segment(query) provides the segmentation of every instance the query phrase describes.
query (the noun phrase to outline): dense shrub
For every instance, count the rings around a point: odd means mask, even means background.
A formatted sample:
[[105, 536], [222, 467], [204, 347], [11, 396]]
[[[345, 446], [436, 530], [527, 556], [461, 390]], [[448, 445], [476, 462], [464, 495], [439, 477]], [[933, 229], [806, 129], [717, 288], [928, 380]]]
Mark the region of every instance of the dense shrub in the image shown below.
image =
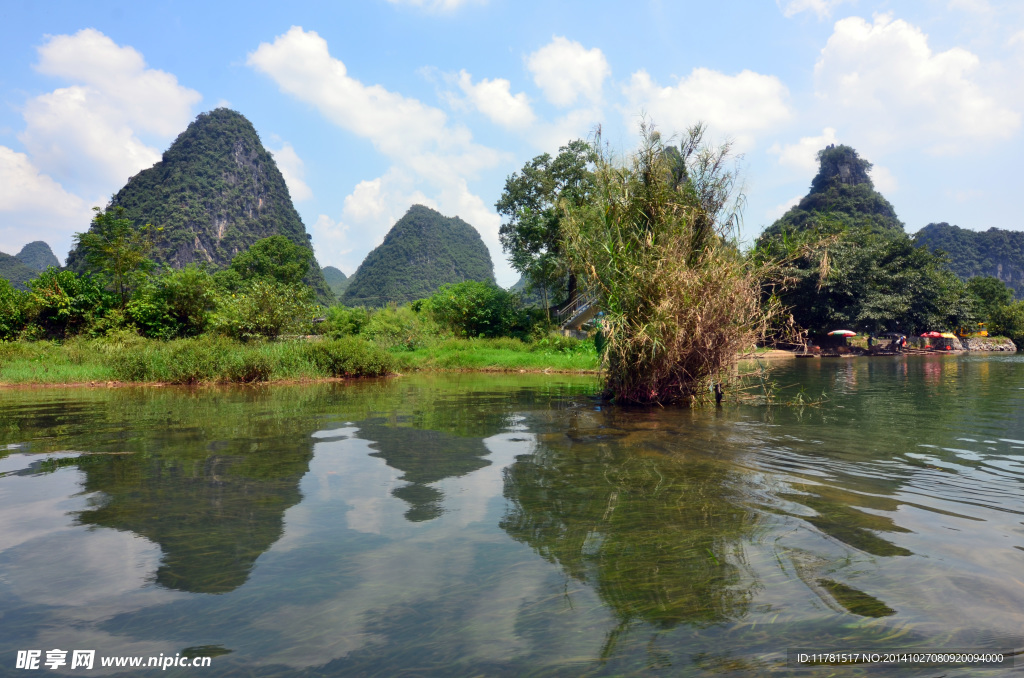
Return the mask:
[[153, 381], [186, 384], [221, 380], [233, 356], [233, 342], [222, 337], [205, 337], [181, 340], [172, 342], [151, 342], [138, 347], [128, 347], [110, 352], [109, 360], [116, 379], [127, 381]]
[[560, 335], [552, 335], [532, 342], [529, 346], [530, 352], [558, 353], [569, 355], [576, 355], [594, 352], [596, 350], [594, 341], [577, 339], [573, 337], [569, 337]]
[[304, 345], [303, 352], [314, 365], [326, 374], [337, 377], [382, 376], [393, 372], [395, 364], [393, 357], [385, 350], [358, 337], [347, 336], [335, 339], [313, 342]]
[[313, 301], [313, 290], [302, 284], [288, 285], [256, 279], [236, 294], [224, 294], [219, 301], [213, 324], [216, 329], [228, 336], [242, 340], [261, 338], [275, 339], [284, 334], [303, 334], [308, 332], [317, 309]]
[[204, 335], [200, 337], [161, 342], [119, 337], [113, 340], [80, 340], [82, 351], [100, 352], [116, 379], [124, 381], [187, 384], [210, 382], [250, 383], [266, 381], [272, 378], [335, 376], [340, 377], [382, 376], [394, 372], [395, 360], [386, 350], [357, 337], [347, 337], [319, 341], [267, 342], [240, 342], [221, 336]]
[[440, 334], [441, 330], [429, 315], [415, 312], [410, 306], [397, 306], [392, 304], [384, 308], [373, 311], [362, 330], [361, 335], [368, 339], [388, 348], [399, 348], [411, 350], [423, 347]]
[[327, 310], [324, 322], [319, 329], [321, 333], [335, 338], [340, 337], [360, 334], [371, 318], [371, 312], [365, 308], [350, 308], [340, 305], [335, 305]]
[[223, 373], [224, 380], [237, 383], [250, 383], [267, 381], [272, 376], [274, 365], [273, 361], [269, 356], [262, 352], [251, 350], [235, 354], [227, 365]]
[[0, 341], [15, 339], [25, 326], [25, 316], [28, 305], [28, 294], [13, 287], [8, 280], [0, 277]]
[[[742, 203], [728, 145], [716, 148], [703, 143], [704, 127], [691, 127], [679, 148], [666, 148], [660, 135], [651, 127], [643, 124], [641, 146], [625, 164], [600, 156], [595, 169], [596, 192], [592, 204], [568, 211], [563, 227], [565, 251], [573, 270], [596, 297], [603, 314], [600, 327], [607, 342], [604, 351], [606, 393], [619, 401], [647, 404], [678, 402], [686, 404], [708, 396], [711, 384], [730, 378], [739, 353], [753, 345], [778, 307], [760, 304], [759, 275], [739, 258], [733, 239], [738, 223], [738, 206]], [[605, 153], [598, 138], [594, 145], [595, 154]]]
[[208, 272], [191, 265], [181, 270], [171, 270], [147, 280], [134, 295], [127, 308], [128, 316], [145, 336], [164, 339], [197, 336], [207, 329], [213, 311], [216, 307], [216, 292], [213, 278]]
[[511, 336], [522, 337], [528, 334], [531, 326], [530, 314], [522, 308], [520, 295], [506, 291], [493, 284], [474, 281], [465, 281], [460, 283], [445, 285], [425, 302], [425, 306], [438, 323], [460, 336], [469, 337], [488, 337]]
[[29, 322], [37, 327], [40, 335], [52, 338], [61, 338], [79, 333], [86, 328], [112, 305], [110, 297], [90, 275], [80, 276], [69, 270], [60, 270], [54, 267], [50, 267], [29, 283], [30, 291], [27, 318]]

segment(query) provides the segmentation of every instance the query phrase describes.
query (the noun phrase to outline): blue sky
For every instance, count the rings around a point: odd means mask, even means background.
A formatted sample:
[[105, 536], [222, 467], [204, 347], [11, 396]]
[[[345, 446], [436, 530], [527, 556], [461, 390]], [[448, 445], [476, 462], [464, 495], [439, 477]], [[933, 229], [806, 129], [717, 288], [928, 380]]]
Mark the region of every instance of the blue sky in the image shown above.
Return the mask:
[[475, 225], [490, 248], [500, 284], [516, 281], [496, 241], [500, 219], [493, 209], [507, 176], [533, 157], [602, 127], [605, 139], [622, 154], [631, 150], [642, 114], [668, 136], [702, 119], [718, 140], [732, 138], [741, 160], [748, 200], [743, 233], [749, 241], [806, 192], [815, 171], [814, 153], [829, 143], [848, 143], [874, 164], [874, 183], [894, 205], [909, 233], [938, 220], [974, 229], [1024, 229], [1018, 206], [1024, 108], [1024, 2], [990, 0], [789, 0], [631, 3], [599, 2], [528, 3], [503, 0], [373, 0], [313, 3], [149, 2], [3, 2], [0, 9], [0, 251], [16, 253], [25, 243], [43, 238], [64, 258], [74, 233], [87, 229], [92, 205], [104, 205], [130, 176], [151, 165], [197, 114], [225, 104], [249, 118], [280, 165], [322, 265], [336, 265], [350, 275], [412, 203], [423, 203]]

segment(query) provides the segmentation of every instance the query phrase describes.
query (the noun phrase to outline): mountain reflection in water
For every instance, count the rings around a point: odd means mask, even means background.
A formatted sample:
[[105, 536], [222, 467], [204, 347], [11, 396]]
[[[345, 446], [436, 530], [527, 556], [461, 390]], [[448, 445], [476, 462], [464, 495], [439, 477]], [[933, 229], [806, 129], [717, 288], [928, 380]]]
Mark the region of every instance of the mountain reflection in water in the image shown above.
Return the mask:
[[[503, 375], [419, 375], [375, 382], [246, 388], [6, 391], [0, 400], [0, 657], [24, 648], [93, 648], [106, 655], [211, 651], [215, 675], [791, 675], [786, 648], [1020, 649], [1024, 594], [1018, 578], [1024, 564], [1024, 362], [1017, 357], [969, 357], [799, 361], [780, 370], [778, 382], [828, 397], [819, 407], [638, 410], [602, 405], [594, 378]], [[935, 670], [875, 666], [878, 675], [935, 675]], [[972, 675], [973, 669], [946, 667], [942, 675]]]

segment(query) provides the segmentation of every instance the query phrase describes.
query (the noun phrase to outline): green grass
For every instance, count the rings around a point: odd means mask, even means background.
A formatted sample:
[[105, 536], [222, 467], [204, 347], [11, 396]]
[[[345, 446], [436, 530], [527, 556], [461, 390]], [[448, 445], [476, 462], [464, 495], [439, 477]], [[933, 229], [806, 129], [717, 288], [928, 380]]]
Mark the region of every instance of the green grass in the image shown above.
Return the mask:
[[395, 371], [396, 361], [387, 351], [360, 338], [350, 337], [333, 340], [262, 343], [242, 343], [222, 337], [209, 336], [164, 342], [123, 334], [113, 338], [88, 340], [78, 339], [61, 344], [50, 342], [21, 342], [0, 344], [0, 384], [51, 384], [117, 381], [183, 384], [208, 383], [243, 383], [336, 377], [381, 376]]
[[430, 346], [395, 354], [402, 369], [476, 370], [515, 371], [521, 370], [582, 371], [596, 371], [600, 365], [593, 343], [555, 337], [529, 343], [514, 339], [447, 339]]
[[65, 342], [0, 342], [0, 384], [71, 384], [109, 381], [184, 384], [207, 383], [245, 383], [370, 376], [421, 370], [566, 371], [593, 371], [599, 367], [593, 343], [555, 336], [530, 343], [515, 339], [434, 339], [413, 350], [385, 345], [355, 336], [327, 339], [244, 343], [216, 335], [169, 341], [148, 340], [129, 333], [120, 333], [101, 339], [76, 338]]
[[57, 384], [99, 381], [108, 381], [114, 378], [109, 366], [71, 344], [62, 345], [54, 342], [41, 341], [37, 342], [0, 342], [0, 383], [13, 384]]

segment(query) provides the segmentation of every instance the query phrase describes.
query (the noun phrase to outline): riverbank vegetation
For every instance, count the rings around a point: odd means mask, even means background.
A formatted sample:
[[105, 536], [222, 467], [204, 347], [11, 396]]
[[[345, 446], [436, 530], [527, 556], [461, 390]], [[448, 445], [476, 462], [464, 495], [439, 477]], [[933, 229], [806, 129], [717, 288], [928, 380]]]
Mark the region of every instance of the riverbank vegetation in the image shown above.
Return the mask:
[[51, 267], [30, 282], [28, 292], [0, 283], [0, 384], [43, 384], [117, 382], [151, 382], [181, 384], [216, 382], [244, 383], [385, 375], [408, 370], [442, 369], [593, 371], [599, 366], [593, 342], [552, 335], [543, 311], [523, 307], [518, 296], [488, 283], [470, 281], [446, 286], [430, 297], [408, 304], [376, 308], [318, 307], [311, 289], [301, 283], [311, 257], [280, 236], [261, 241], [237, 257], [229, 269], [212, 273], [196, 266], [159, 271], [138, 267], [131, 276], [106, 276], [100, 264], [96, 273], [81, 274]]
[[[942, 254], [917, 245], [904, 231], [891, 205], [872, 188], [869, 164], [848, 147], [830, 147], [819, 153], [820, 169], [806, 198], [763, 233], [754, 247], [743, 252], [737, 238], [743, 195], [730, 147], [705, 144], [703, 126], [694, 126], [676, 144], [645, 124], [637, 151], [618, 160], [596, 139], [564, 146], [556, 157], [540, 155], [509, 178], [496, 208], [507, 219], [500, 236], [514, 267], [522, 273], [528, 296], [473, 280], [445, 285], [426, 297], [376, 308], [320, 305], [308, 281], [313, 253], [284, 236], [266, 237], [236, 255], [226, 268], [157, 266], [149, 257], [160, 227], [136, 224], [117, 206], [97, 213], [91, 230], [75, 239], [79, 271], [49, 266], [19, 289], [0, 278], [0, 383], [161, 382], [165, 383], [254, 382], [372, 376], [423, 369], [603, 371], [607, 395], [626, 403], [689, 403], [710, 397], [716, 386], [737, 379], [736, 358], [759, 342], [788, 341], [838, 327], [875, 334], [986, 328], [1023, 344], [1024, 306], [998, 278], [957, 279], [947, 268]], [[572, 301], [597, 311], [588, 340], [557, 335], [553, 312]]]
[[365, 337], [347, 336], [335, 339], [320, 336], [274, 341], [243, 342], [215, 335], [165, 341], [149, 340], [132, 333], [114, 333], [98, 338], [77, 337], [64, 341], [0, 342], [0, 384], [17, 385], [136, 383], [196, 384], [203, 383], [253, 383], [378, 376], [424, 370], [447, 370], [557, 372], [596, 372], [599, 360], [592, 342], [557, 336], [532, 342], [509, 338], [500, 339], [435, 337], [413, 349], [399, 347], [387, 348]]

